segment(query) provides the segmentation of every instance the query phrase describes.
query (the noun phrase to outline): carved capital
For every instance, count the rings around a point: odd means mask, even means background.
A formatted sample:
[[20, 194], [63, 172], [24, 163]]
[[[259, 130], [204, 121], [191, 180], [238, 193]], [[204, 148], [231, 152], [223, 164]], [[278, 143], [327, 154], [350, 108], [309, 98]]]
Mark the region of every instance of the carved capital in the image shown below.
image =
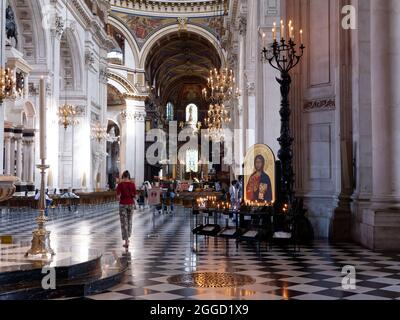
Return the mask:
[[146, 112], [135, 111], [131, 111], [123, 110], [121, 113], [121, 117], [123, 121], [129, 120], [140, 121], [145, 121], [146, 117]]
[[87, 50], [85, 54], [85, 64], [89, 67], [93, 67], [93, 66], [95, 62], [94, 53], [92, 51], [88, 50]]
[[239, 31], [240, 35], [244, 36], [246, 34], [247, 30], [247, 18], [243, 15], [239, 17]]
[[255, 88], [256, 90], [255, 83], [253, 82], [248, 82], [247, 85], [247, 92], [248, 96], [254, 96], [255, 94]]
[[59, 39], [61, 39], [62, 35], [64, 31], [65, 23], [62, 17], [57, 15], [56, 15], [53, 21], [54, 21], [52, 27], [51, 26], [51, 31], [53, 36]]

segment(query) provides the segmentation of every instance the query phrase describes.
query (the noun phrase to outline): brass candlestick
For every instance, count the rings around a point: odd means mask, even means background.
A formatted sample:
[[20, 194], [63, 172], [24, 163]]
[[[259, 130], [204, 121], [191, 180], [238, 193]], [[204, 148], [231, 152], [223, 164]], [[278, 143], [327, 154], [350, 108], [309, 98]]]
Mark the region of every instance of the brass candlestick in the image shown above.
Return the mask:
[[45, 185], [45, 180], [46, 170], [49, 169], [49, 166], [45, 164], [45, 160], [42, 158], [42, 164], [36, 166], [41, 172], [41, 183], [39, 203], [39, 215], [36, 220], [38, 227], [33, 233], [33, 237], [31, 247], [25, 255], [26, 257], [31, 256], [39, 257], [45, 259], [51, 259], [55, 254], [50, 245], [50, 231], [46, 231], [45, 224], [48, 220], [45, 215], [46, 206]]
[[38, 229], [33, 232], [33, 236], [31, 248], [25, 255], [25, 257], [31, 256], [40, 258], [46, 260], [51, 260], [55, 254], [50, 245], [50, 232], [46, 230], [45, 223], [48, 221], [45, 215], [46, 206], [45, 183], [46, 170], [50, 167], [45, 164], [47, 156], [46, 155], [46, 89], [45, 80], [43, 76], [40, 81], [40, 154], [41, 164], [37, 166], [41, 173], [40, 197], [39, 200], [39, 215], [36, 220], [38, 227]]

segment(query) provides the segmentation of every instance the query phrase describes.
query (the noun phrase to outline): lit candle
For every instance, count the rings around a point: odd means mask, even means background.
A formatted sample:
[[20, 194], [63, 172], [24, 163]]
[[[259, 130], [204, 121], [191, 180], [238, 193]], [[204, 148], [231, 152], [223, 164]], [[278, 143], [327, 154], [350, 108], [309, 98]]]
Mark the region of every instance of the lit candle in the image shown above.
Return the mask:
[[276, 38], [276, 22], [274, 22], [273, 25], [272, 34], [273, 32], [273, 39], [275, 42]]
[[39, 88], [40, 92], [40, 158], [42, 159], [46, 159], [46, 100], [45, 102], [46, 96], [46, 89], [45, 80], [43, 76], [42, 76], [40, 80], [40, 84]]
[[266, 45], [266, 34], [264, 33], [262, 34], [263, 42], [263, 46], [265, 49]]
[[283, 20], [281, 20], [281, 35], [282, 41], [285, 37], [285, 28]]
[[300, 43], [303, 44], [303, 31], [301, 28], [300, 33]]

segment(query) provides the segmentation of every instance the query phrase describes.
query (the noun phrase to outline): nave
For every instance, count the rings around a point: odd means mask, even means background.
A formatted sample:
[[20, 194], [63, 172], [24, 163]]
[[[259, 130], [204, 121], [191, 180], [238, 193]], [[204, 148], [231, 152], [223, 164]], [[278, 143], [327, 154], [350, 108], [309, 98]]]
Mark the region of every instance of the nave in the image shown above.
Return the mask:
[[[323, 241], [316, 241], [312, 246], [302, 247], [298, 253], [275, 246], [268, 251], [263, 247], [259, 254], [253, 245], [241, 243], [237, 250], [235, 243], [231, 240], [197, 237], [197, 246], [195, 250], [195, 238], [191, 235], [189, 215], [181, 209], [171, 215], [154, 213], [147, 209], [135, 212], [133, 222], [133, 234], [129, 252], [124, 252], [120, 238], [120, 223], [117, 208], [114, 204], [105, 206], [81, 209], [76, 212], [62, 211], [51, 212], [48, 228], [51, 232], [51, 241], [53, 249], [57, 252], [63, 247], [69, 246], [79, 253], [85, 255], [90, 250], [97, 250], [103, 253], [116, 253], [129, 259], [129, 267], [121, 284], [102, 293], [73, 299], [116, 300], [215, 300], [335, 300], [339, 299], [360, 300], [377, 300], [400, 299], [400, 255], [370, 251], [357, 245], [346, 243], [333, 245]], [[0, 270], [5, 267], [10, 256], [5, 253], [13, 247], [20, 246], [28, 248], [31, 234], [35, 227], [35, 213], [22, 212], [2, 213], [0, 220], [0, 234], [14, 234], [14, 245], [1, 245], [1, 255]], [[251, 277], [252, 283], [241, 286], [226, 288], [203, 288], [172, 284], [170, 276], [208, 273], [213, 272]], [[347, 265], [354, 265], [357, 270], [356, 290], [342, 290], [342, 268]], [[217, 286], [221, 279], [209, 277], [207, 286]]]

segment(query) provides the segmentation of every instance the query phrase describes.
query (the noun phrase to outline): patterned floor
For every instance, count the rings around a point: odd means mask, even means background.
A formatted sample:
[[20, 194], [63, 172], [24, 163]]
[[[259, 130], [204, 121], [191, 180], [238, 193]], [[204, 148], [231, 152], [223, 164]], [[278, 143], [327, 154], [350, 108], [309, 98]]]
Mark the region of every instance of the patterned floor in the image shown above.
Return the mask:
[[[284, 299], [307, 300], [379, 300], [400, 299], [400, 254], [387, 254], [371, 251], [350, 243], [331, 245], [326, 242], [316, 241], [312, 247], [302, 247], [300, 252], [296, 254], [277, 247], [270, 251], [263, 248], [259, 254], [253, 246], [242, 243], [237, 250], [234, 242], [227, 242], [221, 239], [206, 239], [199, 237], [196, 249], [190, 230], [190, 217], [181, 210], [173, 215], [157, 215], [147, 210], [142, 212], [136, 212], [134, 218], [132, 245], [128, 254], [132, 264], [123, 283], [105, 293], [88, 297], [86, 299], [107, 300], [123, 300], [127, 299], [148, 300], [177, 300], [181, 299], [208, 300], [280, 300]], [[68, 245], [85, 253], [90, 248], [108, 252], [114, 250], [123, 252], [120, 237], [119, 217], [115, 206], [91, 208], [74, 213], [65, 212], [52, 213], [48, 227], [52, 232], [51, 238], [53, 249]], [[242, 287], [225, 289], [209, 288], [203, 289], [183, 287], [167, 283], [168, 277], [190, 272], [230, 272], [252, 276], [256, 283]], [[12, 234], [17, 241], [29, 241], [31, 232], [34, 227], [34, 212], [1, 213], [0, 220], [0, 235]], [[356, 288], [346, 290], [342, 288], [342, 268], [347, 265], [354, 266], [356, 271]]]

